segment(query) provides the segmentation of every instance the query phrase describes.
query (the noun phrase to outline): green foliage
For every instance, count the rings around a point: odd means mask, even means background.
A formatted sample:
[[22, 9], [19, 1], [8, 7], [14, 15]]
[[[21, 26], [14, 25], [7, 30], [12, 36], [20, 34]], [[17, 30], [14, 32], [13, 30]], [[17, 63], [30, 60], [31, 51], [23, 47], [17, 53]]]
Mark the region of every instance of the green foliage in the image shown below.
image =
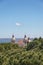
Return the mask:
[[43, 50], [43, 44], [42, 42], [39, 46], [39, 48]]
[[0, 55], [0, 65], [4, 64], [3, 63], [3, 59]]
[[27, 49], [28, 50], [30, 50], [38, 47], [39, 43], [39, 41], [35, 41], [37, 40], [33, 41], [29, 43], [28, 42]]
[[18, 44], [4, 43], [6, 44], [0, 44], [0, 65], [43, 65], [43, 39], [41, 38], [37, 38], [39, 39], [35, 39], [31, 42], [27, 44], [29, 45], [25, 48], [26, 47], [22, 48], [24, 47], [19, 47]]
[[27, 50], [29, 50], [37, 48], [43, 49], [43, 38], [39, 37], [41, 38], [34, 38], [34, 40], [32, 42], [28, 43], [27, 48]]

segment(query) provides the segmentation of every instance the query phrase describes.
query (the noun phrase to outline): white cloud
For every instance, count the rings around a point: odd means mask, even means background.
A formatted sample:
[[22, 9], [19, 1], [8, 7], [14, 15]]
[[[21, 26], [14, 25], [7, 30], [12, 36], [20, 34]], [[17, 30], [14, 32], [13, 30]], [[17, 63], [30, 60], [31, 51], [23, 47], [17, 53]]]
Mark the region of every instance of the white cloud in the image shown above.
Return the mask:
[[16, 25], [16, 26], [20, 26], [21, 24], [17, 22]]

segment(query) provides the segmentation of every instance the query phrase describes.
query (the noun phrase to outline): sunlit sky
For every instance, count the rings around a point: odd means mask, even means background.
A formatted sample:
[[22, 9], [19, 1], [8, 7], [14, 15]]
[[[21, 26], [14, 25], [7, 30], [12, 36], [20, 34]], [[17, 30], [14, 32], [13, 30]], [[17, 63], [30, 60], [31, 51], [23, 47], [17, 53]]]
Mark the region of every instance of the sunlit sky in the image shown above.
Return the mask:
[[7, 38], [11, 37], [12, 34], [16, 35], [14, 36], [17, 37], [23, 37], [25, 34], [30, 37], [38, 37], [42, 36], [43, 38], [43, 0], [0, 0], [0, 38], [5, 38], [9, 37]]

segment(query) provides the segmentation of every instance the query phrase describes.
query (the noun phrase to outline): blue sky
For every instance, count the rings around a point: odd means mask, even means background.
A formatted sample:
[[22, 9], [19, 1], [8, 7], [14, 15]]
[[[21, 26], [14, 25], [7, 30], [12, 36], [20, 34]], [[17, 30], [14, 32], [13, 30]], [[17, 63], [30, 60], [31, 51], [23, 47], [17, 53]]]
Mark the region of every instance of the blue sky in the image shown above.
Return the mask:
[[0, 38], [3, 37], [11, 37], [12, 34], [16, 35], [14, 36], [17, 37], [23, 37], [25, 34], [30, 37], [38, 37], [42, 36], [43, 38], [43, 0], [0, 0]]

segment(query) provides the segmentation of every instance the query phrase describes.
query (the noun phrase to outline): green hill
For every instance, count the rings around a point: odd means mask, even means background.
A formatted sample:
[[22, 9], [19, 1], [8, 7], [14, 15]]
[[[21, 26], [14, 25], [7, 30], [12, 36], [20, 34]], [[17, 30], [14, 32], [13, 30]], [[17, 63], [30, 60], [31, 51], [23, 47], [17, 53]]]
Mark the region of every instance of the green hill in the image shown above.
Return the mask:
[[3, 44], [0, 44], [0, 65], [43, 65], [43, 39], [41, 38], [37, 39], [35, 39], [31, 42], [27, 44], [27, 46], [23, 48], [24, 47], [20, 47], [16, 44], [7, 43]]

